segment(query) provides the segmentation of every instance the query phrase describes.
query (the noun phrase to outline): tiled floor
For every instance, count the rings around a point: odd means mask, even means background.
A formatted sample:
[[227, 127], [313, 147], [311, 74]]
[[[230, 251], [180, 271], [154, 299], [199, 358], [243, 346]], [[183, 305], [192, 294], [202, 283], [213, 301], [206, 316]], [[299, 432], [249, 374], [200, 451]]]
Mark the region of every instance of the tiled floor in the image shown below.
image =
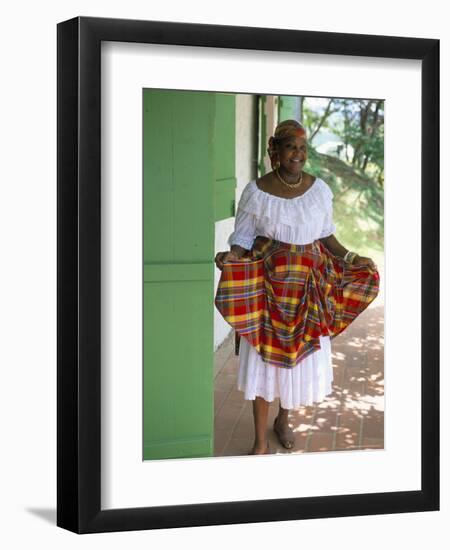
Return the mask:
[[[289, 419], [296, 438], [294, 450], [286, 450], [279, 444], [271, 427], [278, 410], [278, 399], [270, 404], [268, 424], [269, 444], [269, 454], [362, 449], [382, 449], [384, 445], [384, 299], [381, 291], [375, 302], [364, 312], [339, 336], [332, 343], [333, 371], [333, 392], [323, 402], [290, 412]], [[215, 353], [215, 445], [214, 456], [236, 456], [249, 454], [254, 438], [252, 402], [244, 400], [243, 393], [236, 389], [236, 379], [238, 367], [238, 358], [234, 352], [234, 331]]]

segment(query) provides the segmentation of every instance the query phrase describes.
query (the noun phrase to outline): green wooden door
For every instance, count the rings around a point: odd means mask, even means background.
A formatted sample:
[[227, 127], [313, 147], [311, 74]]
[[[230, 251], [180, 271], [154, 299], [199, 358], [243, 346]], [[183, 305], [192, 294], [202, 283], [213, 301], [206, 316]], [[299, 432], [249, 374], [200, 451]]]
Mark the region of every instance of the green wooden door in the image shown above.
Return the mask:
[[215, 188], [215, 221], [235, 216], [235, 191], [236, 185], [235, 162], [235, 148], [236, 144], [235, 137], [236, 132], [235, 113], [235, 104], [236, 98], [235, 94], [215, 93], [214, 133], [214, 147], [213, 152]]
[[145, 90], [143, 96], [144, 126], [143, 164], [144, 174], [143, 298], [144, 380], [144, 414], [143, 419], [144, 459], [209, 456], [213, 454], [213, 332], [214, 271], [214, 170], [213, 149], [215, 98], [212, 93], [154, 90]]

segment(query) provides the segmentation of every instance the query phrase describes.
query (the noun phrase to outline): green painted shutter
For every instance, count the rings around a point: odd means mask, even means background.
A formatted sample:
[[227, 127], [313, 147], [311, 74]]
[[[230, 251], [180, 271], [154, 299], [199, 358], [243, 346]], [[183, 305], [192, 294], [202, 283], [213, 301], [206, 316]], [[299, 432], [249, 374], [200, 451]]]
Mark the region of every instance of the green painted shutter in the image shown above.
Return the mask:
[[215, 191], [215, 221], [228, 218], [235, 215], [235, 189], [236, 185], [235, 168], [235, 94], [215, 93], [215, 102], [214, 139], [214, 169]]
[[214, 173], [212, 149], [213, 145], [215, 98], [211, 93], [152, 90], [145, 90], [143, 95], [144, 125], [143, 167], [144, 175], [143, 295], [144, 385], [144, 459], [209, 456], [213, 453], [213, 312], [214, 288]]

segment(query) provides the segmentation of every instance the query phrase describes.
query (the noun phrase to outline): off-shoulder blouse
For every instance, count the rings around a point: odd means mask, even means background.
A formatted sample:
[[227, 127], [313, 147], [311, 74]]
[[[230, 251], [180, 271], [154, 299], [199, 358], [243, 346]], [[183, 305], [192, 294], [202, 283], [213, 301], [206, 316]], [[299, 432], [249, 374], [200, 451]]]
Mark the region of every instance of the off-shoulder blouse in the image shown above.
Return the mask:
[[255, 180], [250, 181], [243, 190], [236, 214], [234, 231], [227, 240], [229, 245], [238, 245], [246, 249], [250, 250], [256, 236], [260, 235], [291, 244], [308, 244], [318, 239], [326, 237], [334, 233], [336, 229], [333, 219], [333, 194], [329, 186], [321, 178], [316, 178], [310, 188], [302, 195], [292, 198], [282, 198], [266, 192], [258, 188]]

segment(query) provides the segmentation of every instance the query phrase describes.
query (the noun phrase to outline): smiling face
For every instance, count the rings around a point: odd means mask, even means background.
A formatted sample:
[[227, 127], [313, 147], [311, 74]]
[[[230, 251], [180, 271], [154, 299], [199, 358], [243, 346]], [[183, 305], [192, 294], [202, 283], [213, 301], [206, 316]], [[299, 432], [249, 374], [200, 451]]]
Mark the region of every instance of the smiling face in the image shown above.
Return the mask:
[[291, 137], [293, 138], [288, 138], [282, 141], [278, 147], [278, 156], [280, 163], [280, 171], [289, 174], [298, 176], [304, 167], [307, 159], [307, 142], [305, 137]]

